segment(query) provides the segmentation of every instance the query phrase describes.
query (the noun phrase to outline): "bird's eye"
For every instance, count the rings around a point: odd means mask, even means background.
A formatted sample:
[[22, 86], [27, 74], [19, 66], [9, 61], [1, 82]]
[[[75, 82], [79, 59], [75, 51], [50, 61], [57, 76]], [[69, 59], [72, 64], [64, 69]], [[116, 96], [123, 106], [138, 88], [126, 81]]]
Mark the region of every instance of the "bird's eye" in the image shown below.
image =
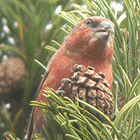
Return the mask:
[[85, 23], [87, 25], [93, 28], [94, 28], [98, 27], [99, 23], [98, 21], [88, 20], [86, 20]]
[[91, 20], [87, 20], [85, 23], [88, 25], [90, 25], [92, 21]]

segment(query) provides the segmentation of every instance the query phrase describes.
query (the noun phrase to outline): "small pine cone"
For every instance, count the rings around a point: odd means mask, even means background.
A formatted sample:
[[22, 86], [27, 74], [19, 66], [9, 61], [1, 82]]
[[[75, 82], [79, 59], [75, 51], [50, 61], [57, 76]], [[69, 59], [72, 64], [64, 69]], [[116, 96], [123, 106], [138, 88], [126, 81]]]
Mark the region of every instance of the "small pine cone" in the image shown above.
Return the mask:
[[123, 29], [121, 29], [121, 31], [124, 38], [126, 35], [127, 39], [127, 48], [129, 45], [129, 32], [128, 32]]
[[118, 96], [118, 107], [120, 111], [125, 104], [125, 96], [123, 94], [119, 93]]
[[13, 93], [18, 92], [22, 90], [23, 90], [25, 77], [26, 73], [25, 70], [25, 66], [24, 62], [21, 59], [13, 57], [5, 61], [0, 64], [0, 96], [3, 96], [4, 95]]
[[74, 100], [74, 98], [78, 92], [79, 99], [83, 99], [84, 95], [85, 97], [85, 101], [90, 104], [96, 107], [110, 118], [112, 118], [113, 106], [113, 96], [111, 92], [110, 91], [110, 86], [106, 79], [104, 78], [106, 77], [105, 74], [101, 73], [101, 72], [98, 74], [94, 72], [95, 70], [92, 66], [84, 67], [86, 66], [75, 64], [72, 70], [70, 79], [66, 78], [62, 79], [62, 83], [60, 87], [58, 88], [57, 93], [61, 94], [66, 95], [72, 99]]

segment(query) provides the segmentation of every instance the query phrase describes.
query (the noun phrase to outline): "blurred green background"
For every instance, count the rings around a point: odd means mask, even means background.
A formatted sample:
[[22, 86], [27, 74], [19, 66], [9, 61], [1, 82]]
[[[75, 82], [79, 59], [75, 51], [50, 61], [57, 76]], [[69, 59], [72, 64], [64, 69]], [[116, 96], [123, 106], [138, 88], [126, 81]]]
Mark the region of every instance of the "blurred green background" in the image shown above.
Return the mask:
[[[139, 0], [68, 0], [62, 1], [64, 0], [1, 0], [0, 3], [0, 137], [3, 138], [10, 134], [15, 135], [23, 140], [25, 136], [31, 108], [29, 105], [30, 101], [34, 99], [40, 82], [46, 66], [50, 58], [61, 45], [65, 37], [75, 25], [85, 18], [92, 16], [103, 16], [113, 21], [116, 27], [115, 44], [114, 42], [115, 48], [113, 63], [113, 71], [114, 77], [112, 91], [114, 95], [114, 114], [118, 115], [122, 106], [135, 97], [139, 97], [140, 91], [140, 70], [139, 72], [140, 64], [140, 43], [139, 39], [140, 31], [140, 4]], [[129, 113], [130, 128], [126, 128], [127, 124], [123, 115], [126, 115], [127, 108], [115, 122], [118, 129], [123, 126], [117, 122], [122, 121], [126, 123], [123, 131], [129, 135], [129, 132], [133, 130], [139, 123], [140, 112], [139, 111], [140, 107], [138, 102], [135, 106]], [[137, 135], [133, 136], [134, 140], [139, 134], [139, 132]]]

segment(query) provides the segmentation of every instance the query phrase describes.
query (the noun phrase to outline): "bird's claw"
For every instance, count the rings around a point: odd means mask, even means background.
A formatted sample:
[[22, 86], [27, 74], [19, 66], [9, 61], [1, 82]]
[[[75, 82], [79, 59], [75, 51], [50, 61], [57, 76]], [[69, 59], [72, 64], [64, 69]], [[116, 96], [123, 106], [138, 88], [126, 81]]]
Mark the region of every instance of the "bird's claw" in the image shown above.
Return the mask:
[[67, 96], [72, 92], [73, 82], [68, 78], [63, 78], [61, 81], [61, 85], [60, 86], [56, 92], [60, 95], [62, 96], [66, 96], [67, 94]]

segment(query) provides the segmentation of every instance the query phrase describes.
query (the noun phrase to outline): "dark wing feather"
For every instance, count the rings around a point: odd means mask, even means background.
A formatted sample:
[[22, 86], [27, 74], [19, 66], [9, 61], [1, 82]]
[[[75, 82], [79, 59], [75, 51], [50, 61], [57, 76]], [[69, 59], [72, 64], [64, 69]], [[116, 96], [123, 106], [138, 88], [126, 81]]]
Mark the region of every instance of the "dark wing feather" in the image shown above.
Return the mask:
[[[34, 110], [34, 106], [31, 113], [31, 115], [28, 126], [27, 133], [27, 140], [31, 140], [33, 131], [33, 124]], [[37, 100], [37, 98], [43, 85], [43, 84], [51, 70], [52, 69], [47, 69], [46, 72], [45, 72], [42, 80], [37, 91], [37, 95], [35, 99]]]

